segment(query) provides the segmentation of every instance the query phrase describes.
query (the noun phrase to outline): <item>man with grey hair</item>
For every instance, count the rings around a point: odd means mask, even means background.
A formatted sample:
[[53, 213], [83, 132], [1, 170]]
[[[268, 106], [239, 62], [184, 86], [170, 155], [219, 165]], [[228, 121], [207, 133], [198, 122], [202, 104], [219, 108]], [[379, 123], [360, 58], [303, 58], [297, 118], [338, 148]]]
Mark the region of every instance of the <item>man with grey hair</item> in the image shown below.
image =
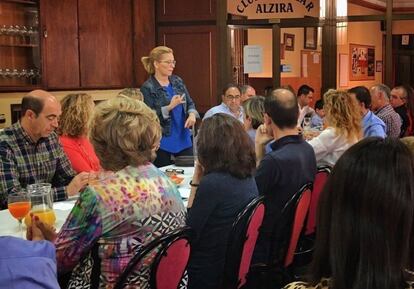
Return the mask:
[[404, 137], [407, 130], [410, 125], [410, 120], [407, 107], [407, 101], [408, 93], [407, 88], [403, 85], [402, 85], [394, 87], [391, 91], [391, 94], [390, 103], [394, 110], [398, 113], [402, 120], [402, 124], [401, 128], [400, 137]]
[[241, 95], [241, 104], [249, 98], [256, 95], [256, 91], [255, 90], [252, 86], [248, 85], [244, 85], [240, 87]]
[[387, 136], [392, 137], [398, 137], [400, 136], [402, 120], [392, 107], [390, 103], [390, 91], [389, 87], [383, 84], [378, 84], [373, 86], [370, 90], [371, 98], [371, 109], [386, 125], [386, 132]]
[[[303, 138], [298, 132], [297, 126], [297, 121], [299, 110], [297, 99], [295, 95], [290, 91], [286, 89], [276, 89], [266, 98], [265, 103], [264, 124], [257, 129], [255, 142], [256, 156], [258, 163], [255, 179], [260, 194], [265, 196], [266, 211], [256, 247], [254, 255], [254, 262], [265, 262], [268, 255], [271, 254], [270, 249], [272, 234], [281, 217], [282, 210], [287, 203], [296, 192], [305, 184], [309, 182], [313, 182], [316, 171], [316, 162], [314, 150]], [[275, 141], [270, 145], [272, 151], [264, 155], [266, 144], [273, 140]]]

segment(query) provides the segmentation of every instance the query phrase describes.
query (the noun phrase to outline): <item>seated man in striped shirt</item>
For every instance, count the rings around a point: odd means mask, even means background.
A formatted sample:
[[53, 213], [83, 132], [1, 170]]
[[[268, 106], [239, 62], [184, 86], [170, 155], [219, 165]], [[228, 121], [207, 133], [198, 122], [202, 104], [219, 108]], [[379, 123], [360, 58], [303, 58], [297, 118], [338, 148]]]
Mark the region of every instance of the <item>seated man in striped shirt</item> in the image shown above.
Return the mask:
[[77, 194], [88, 182], [88, 173], [81, 173], [76, 176], [67, 158], [60, 145], [55, 130], [58, 125], [58, 120], [61, 113], [61, 107], [59, 102], [54, 96], [47, 92], [42, 90], [36, 90], [31, 92], [22, 99], [21, 110], [21, 119], [10, 127], [3, 130], [0, 134], [0, 209], [7, 207], [7, 198], [8, 194], [16, 192], [30, 184], [37, 183], [52, 183], [54, 201], [64, 200], [69, 196]]

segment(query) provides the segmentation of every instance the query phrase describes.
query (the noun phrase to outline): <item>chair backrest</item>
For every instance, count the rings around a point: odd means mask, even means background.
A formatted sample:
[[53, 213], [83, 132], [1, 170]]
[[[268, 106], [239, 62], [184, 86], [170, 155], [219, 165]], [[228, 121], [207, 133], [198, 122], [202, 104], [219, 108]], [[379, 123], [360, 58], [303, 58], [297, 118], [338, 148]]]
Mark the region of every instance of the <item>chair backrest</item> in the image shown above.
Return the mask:
[[[266, 264], [270, 267], [279, 268], [285, 266], [289, 250], [294, 245], [292, 242], [292, 235], [294, 231], [295, 223], [299, 222], [299, 216], [297, 216], [299, 212], [303, 212], [303, 217], [302, 226], [308, 210], [309, 204], [306, 207], [304, 212], [302, 209], [303, 205], [301, 203], [303, 193], [308, 191], [309, 196], [305, 197], [304, 202], [309, 198], [310, 203], [310, 194], [312, 186], [312, 183], [307, 183], [298, 190], [285, 205], [282, 211], [281, 216], [275, 226], [272, 233], [272, 239], [269, 258]], [[301, 210], [297, 210], [300, 206]]]
[[289, 244], [284, 261], [284, 267], [288, 267], [293, 261], [294, 255], [297, 245], [299, 238], [304, 227], [306, 215], [308, 214], [309, 206], [310, 206], [312, 185], [313, 184], [309, 183], [302, 187], [300, 191], [302, 192], [298, 200], [295, 211], [294, 219], [293, 221]]
[[320, 195], [329, 176], [331, 172], [331, 167], [327, 166], [321, 166], [323, 167], [318, 167], [313, 186], [311, 197], [311, 201], [308, 215], [307, 220], [305, 235], [309, 235], [315, 232], [316, 222], [316, 213]]
[[129, 262], [115, 284], [114, 289], [120, 289], [124, 287], [128, 277], [134, 270], [137, 264], [141, 262], [144, 257], [159, 249], [151, 266], [150, 273], [150, 285], [152, 289], [167, 289], [178, 288], [178, 286], [188, 263], [190, 252], [190, 244], [189, 242], [190, 228], [184, 227], [175, 230], [168, 234], [155, 239], [143, 247]]
[[257, 197], [250, 202], [238, 215], [233, 225], [232, 231], [230, 234], [227, 248], [222, 287], [227, 289], [232, 288], [239, 288], [246, 283], [246, 277], [249, 270], [253, 253], [259, 233], [259, 228], [260, 228], [264, 217], [265, 207], [263, 201], [264, 197]]

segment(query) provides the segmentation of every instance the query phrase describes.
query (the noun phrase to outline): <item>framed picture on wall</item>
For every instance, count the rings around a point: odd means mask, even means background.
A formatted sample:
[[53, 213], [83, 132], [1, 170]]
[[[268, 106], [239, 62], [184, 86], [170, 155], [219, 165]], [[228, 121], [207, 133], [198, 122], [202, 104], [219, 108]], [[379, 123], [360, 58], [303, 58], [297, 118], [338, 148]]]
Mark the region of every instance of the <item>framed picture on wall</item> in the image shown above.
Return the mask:
[[349, 81], [368, 80], [375, 80], [375, 48], [374, 46], [354, 44], [350, 44], [349, 48], [350, 62], [349, 69]]
[[383, 69], [382, 68], [383, 64], [381, 60], [377, 60], [376, 63], [376, 72], [382, 72]]
[[304, 49], [311, 49], [316, 50], [317, 48], [317, 27], [305, 27], [304, 30]]
[[288, 51], [294, 51], [294, 46], [295, 36], [294, 34], [284, 33], [284, 40], [285, 50]]

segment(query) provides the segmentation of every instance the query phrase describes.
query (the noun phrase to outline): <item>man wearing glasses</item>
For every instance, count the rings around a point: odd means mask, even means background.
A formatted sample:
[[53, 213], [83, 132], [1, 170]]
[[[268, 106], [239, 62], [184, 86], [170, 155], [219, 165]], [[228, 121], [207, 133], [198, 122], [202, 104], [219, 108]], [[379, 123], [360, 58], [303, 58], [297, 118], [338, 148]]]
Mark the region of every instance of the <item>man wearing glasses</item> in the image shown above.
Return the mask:
[[59, 201], [67, 199], [67, 197], [77, 194], [88, 182], [89, 174], [83, 171], [76, 176], [67, 157], [61, 147], [55, 130], [58, 126], [58, 121], [61, 114], [61, 107], [59, 102], [51, 93], [41, 90], [34, 90], [23, 97], [21, 105], [22, 112], [22, 116], [20, 120], [8, 128], [4, 129], [0, 134], [0, 209], [7, 207], [7, 198], [8, 194], [16, 192], [30, 184], [37, 183], [51, 183], [52, 187], [54, 200]]
[[243, 110], [241, 106], [241, 92], [239, 87], [235, 84], [227, 84], [223, 90], [222, 99], [222, 103], [219, 105], [213, 107], [206, 112], [203, 119], [210, 117], [218, 113], [224, 113], [230, 115], [234, 117], [243, 123]]
[[408, 116], [407, 106], [406, 105], [408, 93], [407, 94], [407, 89], [403, 86], [395, 86], [391, 91], [391, 96], [390, 103], [391, 105], [401, 118], [402, 122], [401, 127], [400, 137], [404, 136], [407, 130], [407, 129], [410, 125], [410, 120]]

